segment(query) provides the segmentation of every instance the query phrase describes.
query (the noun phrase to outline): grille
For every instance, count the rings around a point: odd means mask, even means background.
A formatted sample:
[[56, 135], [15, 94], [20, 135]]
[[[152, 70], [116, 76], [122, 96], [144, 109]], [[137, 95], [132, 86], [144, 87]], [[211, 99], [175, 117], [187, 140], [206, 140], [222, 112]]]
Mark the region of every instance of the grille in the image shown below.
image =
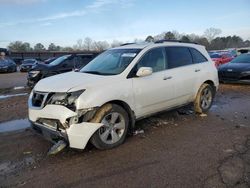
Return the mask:
[[223, 72], [222, 75], [223, 78], [232, 79], [238, 79], [239, 77], [239, 73], [237, 72]]

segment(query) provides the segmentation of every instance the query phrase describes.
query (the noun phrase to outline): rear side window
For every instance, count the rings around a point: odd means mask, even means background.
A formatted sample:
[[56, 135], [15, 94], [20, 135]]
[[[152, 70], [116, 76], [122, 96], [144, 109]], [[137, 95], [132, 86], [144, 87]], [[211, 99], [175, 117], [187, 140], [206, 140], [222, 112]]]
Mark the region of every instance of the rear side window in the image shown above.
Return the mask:
[[193, 62], [195, 63], [199, 63], [206, 62], [208, 61], [206, 57], [205, 57], [197, 50], [193, 48], [190, 48], [190, 52], [191, 52], [193, 58]]
[[164, 48], [155, 48], [146, 53], [143, 57], [139, 62], [137, 65], [137, 70], [141, 67], [151, 67], [153, 70], [153, 72], [158, 72], [164, 70], [165, 70], [166, 66], [165, 59], [165, 53]]
[[168, 69], [179, 67], [187, 65], [193, 64], [192, 59], [191, 53], [187, 47], [166, 47], [166, 56]]

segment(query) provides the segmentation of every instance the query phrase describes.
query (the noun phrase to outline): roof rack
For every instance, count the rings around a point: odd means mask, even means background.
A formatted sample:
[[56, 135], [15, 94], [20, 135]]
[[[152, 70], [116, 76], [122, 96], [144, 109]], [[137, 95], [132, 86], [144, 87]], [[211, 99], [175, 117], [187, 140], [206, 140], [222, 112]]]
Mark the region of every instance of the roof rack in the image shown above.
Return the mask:
[[155, 43], [160, 43], [169, 42], [173, 42], [186, 43], [197, 44], [199, 43], [193, 42], [187, 42], [179, 40], [171, 39], [165, 39], [161, 40], [155, 41]]
[[133, 44], [137, 44], [135, 43], [123, 43], [125, 44], [121, 44], [120, 46], [124, 46]]

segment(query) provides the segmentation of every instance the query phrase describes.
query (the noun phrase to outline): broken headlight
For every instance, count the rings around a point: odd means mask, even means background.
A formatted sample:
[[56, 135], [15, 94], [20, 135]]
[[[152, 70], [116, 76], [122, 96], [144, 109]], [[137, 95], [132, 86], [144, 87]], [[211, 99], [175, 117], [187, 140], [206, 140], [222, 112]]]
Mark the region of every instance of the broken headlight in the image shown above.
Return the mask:
[[48, 103], [51, 104], [61, 105], [65, 106], [70, 109], [74, 111], [76, 110], [75, 102], [78, 98], [85, 90], [80, 90], [78, 91], [66, 93], [54, 93], [51, 97]]

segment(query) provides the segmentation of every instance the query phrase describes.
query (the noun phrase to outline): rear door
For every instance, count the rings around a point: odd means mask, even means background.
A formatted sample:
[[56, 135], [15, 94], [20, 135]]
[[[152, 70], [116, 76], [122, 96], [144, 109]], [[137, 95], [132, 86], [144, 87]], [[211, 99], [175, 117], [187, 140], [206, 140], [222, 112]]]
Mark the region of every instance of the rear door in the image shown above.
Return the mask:
[[197, 74], [200, 70], [199, 66], [194, 65], [192, 56], [188, 47], [176, 46], [172, 46], [174, 47], [166, 47], [166, 53], [168, 69], [166, 72], [166, 77], [172, 77], [170, 78], [174, 80], [174, 87], [172, 88], [174, 91], [175, 101], [175, 105], [180, 105], [188, 102], [191, 101], [193, 95], [195, 83], [197, 78]]
[[210, 73], [209, 74], [211, 68], [211, 64], [205, 56], [200, 52], [197, 49], [193, 48], [189, 48], [192, 55], [194, 67], [194, 73], [196, 78], [195, 84], [193, 88], [193, 95], [196, 96], [196, 94], [201, 85], [207, 78]]

